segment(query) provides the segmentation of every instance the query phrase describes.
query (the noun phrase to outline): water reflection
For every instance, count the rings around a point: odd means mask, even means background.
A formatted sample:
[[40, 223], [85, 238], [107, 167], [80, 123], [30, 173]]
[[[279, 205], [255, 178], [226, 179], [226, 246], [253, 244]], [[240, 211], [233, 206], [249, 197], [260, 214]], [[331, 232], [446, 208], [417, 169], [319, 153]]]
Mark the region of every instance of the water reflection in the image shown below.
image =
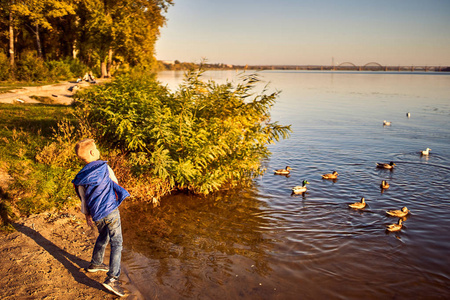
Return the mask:
[[157, 286], [160, 293], [164, 293], [164, 289], [173, 289], [172, 274], [178, 274], [184, 281], [180, 286], [176, 288], [180, 295], [187, 296], [198, 293], [201, 289], [205, 288], [205, 280], [209, 281], [207, 285], [216, 286], [239, 275], [233, 268], [234, 257], [248, 261], [248, 267], [251, 272], [263, 277], [271, 272], [267, 257], [272, 250], [274, 241], [264, 236], [265, 228], [271, 228], [275, 226], [274, 222], [262, 212], [260, 207], [265, 205], [256, 198], [252, 190], [232, 190], [207, 197], [199, 197], [181, 194], [172, 196], [161, 203], [161, 207], [155, 209], [149, 204], [135, 203], [129, 202], [123, 208], [123, 230], [126, 237], [124, 244], [125, 248], [130, 252], [128, 256], [124, 255], [125, 264], [129, 263], [129, 273], [135, 283], [145, 289], [145, 281], [141, 281], [140, 271], [143, 265], [147, 265], [157, 269], [152, 272], [161, 286]]

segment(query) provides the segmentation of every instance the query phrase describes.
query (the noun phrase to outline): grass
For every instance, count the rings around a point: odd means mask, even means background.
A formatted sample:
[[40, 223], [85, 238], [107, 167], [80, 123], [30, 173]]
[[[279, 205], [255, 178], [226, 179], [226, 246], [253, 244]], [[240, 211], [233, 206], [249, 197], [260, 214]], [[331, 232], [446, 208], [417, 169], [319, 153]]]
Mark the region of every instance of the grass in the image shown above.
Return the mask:
[[44, 104], [53, 104], [54, 102], [55, 101], [51, 98], [46, 96], [36, 96], [32, 95], [34, 96], [30, 96], [30, 98], [34, 99]]
[[61, 208], [71, 205], [74, 200], [74, 192], [70, 182], [78, 170], [79, 165], [72, 152], [71, 145], [67, 145], [68, 150], [62, 145], [50, 147], [55, 141], [55, 133], [58, 129], [58, 124], [64, 120], [72, 120], [72, 107], [60, 105], [28, 104], [0, 104], [0, 174], [9, 174], [12, 178], [7, 188], [4, 186], [0, 188], [0, 214], [3, 225], [7, 225], [9, 219], [13, 219], [19, 215], [27, 215], [40, 212], [54, 208]]
[[[71, 118], [72, 107], [61, 105], [28, 104], [27, 104], [0, 104], [0, 134], [3, 138], [12, 138], [14, 130], [17, 131], [22, 131], [24, 130], [31, 133], [28, 137], [41, 144], [51, 138], [54, 130], [57, 126], [58, 122], [66, 118]], [[1, 153], [8, 152], [5, 146], [9, 144], [0, 143]]]

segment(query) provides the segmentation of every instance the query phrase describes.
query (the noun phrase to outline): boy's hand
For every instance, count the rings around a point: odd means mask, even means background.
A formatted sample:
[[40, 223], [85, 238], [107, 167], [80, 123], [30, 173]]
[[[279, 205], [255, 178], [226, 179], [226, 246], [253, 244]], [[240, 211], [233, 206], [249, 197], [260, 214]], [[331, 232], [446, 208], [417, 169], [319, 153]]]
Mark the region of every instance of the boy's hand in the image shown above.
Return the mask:
[[95, 226], [94, 225], [93, 221], [91, 217], [91, 216], [86, 214], [85, 216], [87, 225], [91, 227]]

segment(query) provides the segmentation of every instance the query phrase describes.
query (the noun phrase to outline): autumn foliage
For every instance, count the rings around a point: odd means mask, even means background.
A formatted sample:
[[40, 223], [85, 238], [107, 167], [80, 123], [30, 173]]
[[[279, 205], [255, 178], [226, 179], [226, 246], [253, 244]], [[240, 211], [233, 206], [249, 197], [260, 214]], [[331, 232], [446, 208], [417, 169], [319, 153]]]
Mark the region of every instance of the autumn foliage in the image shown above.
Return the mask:
[[[36, 0], [2, 1], [0, 3], [0, 51], [9, 58], [8, 64], [10, 75], [16, 75], [15, 71], [32, 50], [35, 61], [64, 61], [69, 58], [78, 60], [99, 75], [109, 76], [120, 66], [131, 66], [142, 65], [151, 66], [156, 63], [154, 59], [154, 44], [159, 34], [159, 30], [166, 20], [164, 14], [173, 2], [172, 0], [89, 0], [74, 1], [68, 0]], [[4, 61], [0, 58], [0, 68], [6, 68]]]

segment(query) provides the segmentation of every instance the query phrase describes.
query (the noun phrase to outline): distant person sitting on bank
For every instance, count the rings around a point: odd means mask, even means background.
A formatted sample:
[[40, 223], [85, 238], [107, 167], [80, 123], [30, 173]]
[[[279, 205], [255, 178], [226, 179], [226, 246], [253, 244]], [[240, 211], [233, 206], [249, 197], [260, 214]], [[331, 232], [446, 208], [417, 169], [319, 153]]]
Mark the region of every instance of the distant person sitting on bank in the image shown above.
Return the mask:
[[95, 84], [96, 82], [95, 78], [92, 73], [93, 72], [89, 72], [89, 76], [88, 74], [89, 78], [89, 82], [92, 83], [94, 83]]
[[89, 81], [89, 75], [87, 71], [83, 77], [83, 80], [87, 82]]

